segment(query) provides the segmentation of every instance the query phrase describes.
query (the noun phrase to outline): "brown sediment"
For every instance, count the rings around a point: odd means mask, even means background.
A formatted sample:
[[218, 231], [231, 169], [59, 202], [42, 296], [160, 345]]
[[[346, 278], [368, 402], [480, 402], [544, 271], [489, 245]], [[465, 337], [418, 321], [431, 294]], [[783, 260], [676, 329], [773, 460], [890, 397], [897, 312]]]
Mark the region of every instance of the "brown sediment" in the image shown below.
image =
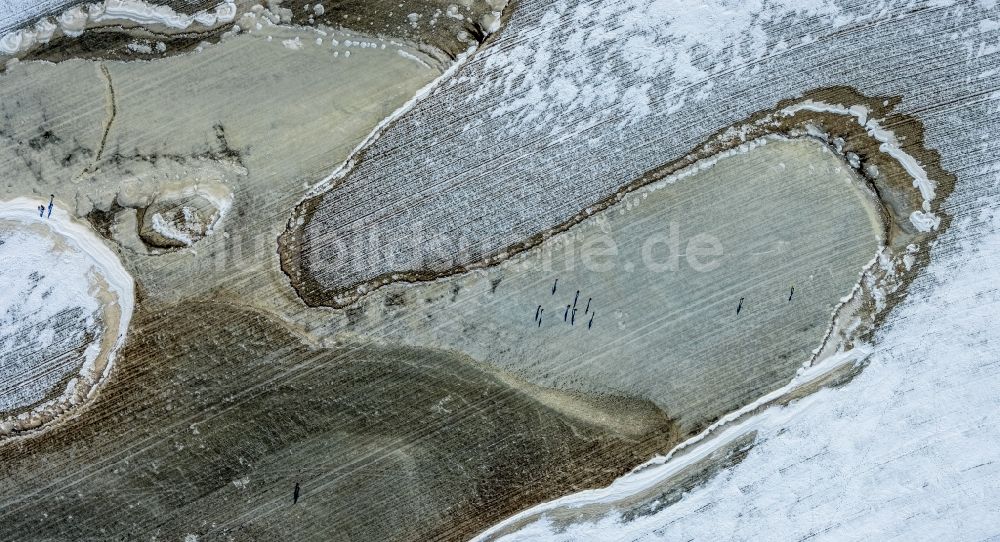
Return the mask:
[[[781, 101], [774, 108], [758, 112], [743, 121], [719, 130], [682, 157], [652, 169], [601, 200], [586, 207], [568, 220], [478, 260], [465, 262], [443, 271], [415, 270], [391, 270], [366, 280], [331, 288], [323, 285], [312, 275], [302, 256], [310, 251], [305, 231], [322, 199], [322, 194], [307, 198], [296, 207], [285, 230], [277, 240], [281, 267], [299, 296], [307, 305], [343, 308], [351, 305], [372, 291], [391, 283], [431, 281], [493, 266], [534, 247], [617, 203], [628, 194], [671, 175], [704, 159], [759, 138], [776, 135], [822, 139], [836, 153], [845, 159], [845, 165], [853, 168], [879, 200], [887, 224], [886, 245], [896, 252], [912, 242], [919, 246], [912, 269], [917, 269], [927, 262], [926, 242], [948, 227], [950, 220], [942, 211], [942, 203], [954, 188], [955, 176], [942, 169], [938, 152], [924, 146], [923, 125], [916, 117], [892, 112], [900, 101], [900, 97], [867, 97], [850, 87], [830, 87], [807, 92], [800, 97]], [[895, 133], [902, 150], [918, 160], [936, 184], [936, 196], [929, 209], [942, 219], [939, 227], [931, 232], [918, 232], [908, 223], [909, 213], [921, 209], [923, 202], [919, 191], [912, 186], [912, 179], [897, 161], [879, 149], [881, 144], [852, 116], [828, 112], [802, 110], [790, 115], [781, 114], [783, 110], [809, 100], [848, 107], [859, 105], [868, 109], [868, 118], [878, 120], [882, 127]], [[890, 294], [890, 308], [899, 300], [905, 288], [898, 288]], [[852, 153], [858, 157], [859, 165], [855, 168], [845, 158]], [[353, 161], [355, 165], [365, 159], [365, 151], [361, 149]], [[906, 285], [913, 275], [907, 269], [902, 283]]]
[[[757, 432], [751, 432], [738, 438], [672, 477], [668, 483], [649, 491], [612, 505], [599, 504], [575, 506], [570, 512], [557, 508], [544, 512], [545, 519], [551, 523], [553, 532], [557, 532], [574, 523], [579, 523], [581, 518], [598, 518], [607, 516], [613, 505], [615, 511], [621, 514], [621, 522], [627, 523], [643, 516], [649, 516], [679, 501], [684, 494], [702, 485], [714, 475], [741, 462], [751, 451]], [[541, 516], [533, 514], [509, 523], [483, 537], [485, 541], [495, 540], [514, 533], [539, 520]]]
[[[305, 26], [326, 25], [335, 28], [344, 28], [374, 36], [402, 39], [419, 44], [419, 49], [440, 61], [455, 60], [459, 54], [466, 52], [471, 45], [484, 43], [491, 34], [483, 25], [483, 18], [496, 11], [500, 11], [509, 17], [510, 9], [502, 7], [498, 10], [490, 5], [497, 3], [484, 0], [475, 0], [464, 5], [453, 0], [408, 0], [403, 8], [398, 0], [342, 0], [334, 3], [325, 3], [321, 14], [316, 14], [314, 1], [306, 10], [306, 3], [298, 2], [284, 6], [291, 10], [293, 24]], [[451, 17], [446, 14], [450, 6], [461, 18]], [[414, 13], [418, 18], [413, 24], [408, 17]], [[429, 23], [434, 18], [435, 24]]]
[[[388, 39], [401, 39], [414, 44], [417, 49], [443, 64], [454, 60], [472, 46], [482, 45], [494, 36], [483, 25], [484, 17], [500, 10], [503, 24], [510, 18], [509, 2], [503, 2], [495, 8], [496, 1], [476, 0], [467, 6], [448, 0], [408, 0], [405, 8], [396, 0], [349, 0], [326, 4], [320, 15], [313, 7], [324, 2], [273, 4], [273, 9], [286, 11], [292, 15], [281, 23], [303, 27], [325, 27], [347, 30]], [[49, 41], [14, 56], [24, 61], [40, 60], [56, 63], [73, 59], [120, 61], [152, 60], [192, 52], [202, 45], [218, 43], [226, 33], [232, 32], [253, 2], [238, 1], [237, 15], [232, 22], [200, 30], [188, 29], [176, 31], [147, 27], [138, 23], [106, 24], [88, 27], [81, 35], [73, 37], [60, 34]], [[212, 10], [219, 2], [192, 1], [168, 1], [156, 3], [166, 5], [179, 13], [193, 13], [200, 10]], [[150, 47], [149, 52], [128, 48], [129, 43], [139, 42]], [[463, 18], [450, 17], [445, 14], [452, 5]], [[52, 13], [22, 26], [26, 29], [42, 18], [53, 18], [59, 13]], [[421, 17], [415, 27], [408, 18], [411, 12]], [[157, 44], [162, 42], [166, 47], [158, 50]], [[1, 63], [0, 74], [6, 69]], [[271, 2], [259, 2], [266, 7]], [[428, 24], [433, 17], [435, 24]]]
[[[56, 63], [74, 59], [81, 59], [103, 61], [129, 61], [158, 59], [188, 53], [205, 43], [213, 44], [218, 42], [224, 33], [231, 29], [232, 23], [201, 32], [187, 32], [179, 34], [159, 34], [143, 28], [103, 27], [89, 29], [77, 37], [60, 36], [27, 52], [19, 57], [23, 61], [44, 61]], [[163, 42], [167, 47], [162, 51], [157, 51], [154, 45], [150, 54], [130, 49], [126, 46], [138, 40], [153, 42]]]
[[102, 132], [102, 136], [92, 164], [86, 170], [86, 172], [93, 172], [103, 155], [110, 130], [117, 114], [117, 105], [113, 83], [110, 73], [107, 67], [104, 63], [99, 63], [99, 70], [106, 81], [108, 94], [108, 117], [106, 121]]
[[[607, 516], [612, 513], [620, 514], [623, 522], [629, 522], [639, 517], [653, 515], [679, 501], [685, 493], [703, 485], [721, 472], [733, 468], [745, 459], [755, 444], [757, 432], [753, 430], [737, 436], [699, 460], [694, 462], [647, 489], [624, 496], [617, 501], [575, 506], [568, 512], [558, 508], [526, 516], [510, 523], [490, 533], [483, 540], [496, 540], [539, 520], [542, 515], [558, 529], [562, 526]], [[836, 367], [817, 378], [744, 412], [727, 423], [715, 428], [704, 440], [710, 440], [730, 427], [758, 415], [770, 408], [784, 406], [824, 388], [833, 388], [845, 385], [862, 371], [864, 364], [847, 362]], [[695, 444], [692, 449], [707, 444], [703, 441]], [[674, 453], [682, 455], [687, 451], [674, 449]]]
[[[8, 481], [0, 491], [0, 539], [15, 533], [32, 533], [39, 539], [145, 538], [152, 534], [178, 540], [190, 532], [244, 540], [313, 539], [337, 532], [358, 540], [464, 539], [524, 507], [581, 489], [605, 485], [651, 457], [676, 445], [680, 437], [671, 419], [649, 402], [622, 397], [574, 395], [539, 401], [537, 389], [504, 377], [460, 354], [437, 350], [356, 344], [329, 349], [309, 349], [278, 320], [228, 303], [187, 302], [172, 306], [138, 306], [127, 343], [112, 377], [90, 407], [34, 438], [0, 448], [0, 477]], [[588, 422], [587, 408], [629, 426], [629, 431], [615, 430], [615, 424]], [[293, 510], [286, 501], [293, 483], [301, 482], [304, 497]]]
[[[96, 316], [97, 326], [86, 331], [84, 341], [75, 350], [76, 357], [82, 361], [90, 344], [99, 344], [99, 352], [94, 358], [90, 374], [85, 374], [81, 367], [76, 373], [68, 373], [59, 384], [55, 385], [42, 402], [8, 412], [0, 412], [0, 447], [36, 437], [57, 427], [73, 418], [90, 405], [108, 378], [109, 368], [117, 354], [118, 331], [120, 322], [123, 317], [119, 300], [112, 294], [108, 284], [100, 274], [95, 274], [92, 279], [93, 294], [102, 302], [100, 314]], [[78, 380], [72, 390], [67, 390], [66, 384], [73, 380]]]

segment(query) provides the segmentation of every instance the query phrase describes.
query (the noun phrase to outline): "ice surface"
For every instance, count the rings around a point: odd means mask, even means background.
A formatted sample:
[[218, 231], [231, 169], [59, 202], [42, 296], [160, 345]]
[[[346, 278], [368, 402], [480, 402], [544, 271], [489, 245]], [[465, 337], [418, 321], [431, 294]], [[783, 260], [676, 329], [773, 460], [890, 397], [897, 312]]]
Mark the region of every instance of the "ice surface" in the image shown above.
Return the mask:
[[[304, 256], [321, 286], [336, 289], [386, 274], [416, 270], [440, 272], [451, 266], [428, 247], [457, 246], [464, 240], [488, 256], [563, 223], [651, 169], [684, 156], [711, 134], [760, 111], [818, 88], [846, 84], [869, 96], [903, 97], [897, 111], [910, 114], [938, 101], [953, 102], [961, 95], [976, 95], [991, 87], [988, 79], [973, 78], [963, 85], [945, 83], [954, 65], [978, 75], [990, 64], [988, 52], [997, 32], [981, 35], [980, 21], [988, 16], [971, 6], [908, 1], [884, 2], [815, 0], [807, 2], [763, 2], [569, 1], [520, 5], [493, 47], [486, 48], [377, 137], [365, 154], [393, 158], [365, 161], [337, 170], [337, 185], [323, 197], [312, 220], [322, 224], [306, 232], [306, 242], [316, 249]], [[357, 258], [335, 261], [322, 252], [326, 237], [347, 243]], [[367, 247], [371, 232], [388, 232], [382, 245]], [[935, 223], [915, 214], [915, 226], [928, 230]], [[916, 175], [917, 188], [930, 194], [934, 188]], [[906, 61], [915, 57], [939, 59], [919, 66]], [[917, 31], [922, 28], [942, 28], [937, 34]], [[905, 44], [907, 56], [891, 53]]]
[[[954, 140], [942, 141], [944, 158], [961, 174], [948, 211], [959, 218], [933, 248], [931, 264], [867, 350], [869, 365], [847, 386], [818, 392], [787, 407], [767, 410], [741, 427], [760, 431], [747, 459], [686, 493], [679, 502], [626, 523], [616, 513], [567, 527], [545, 518], [502, 540], [780, 540], [985, 540], [1000, 535], [1000, 449], [1000, 425], [994, 415], [1000, 405], [996, 390], [1000, 384], [1000, 335], [996, 315], [1000, 310], [1000, 167], [995, 117], [1000, 110], [1000, 91], [967, 105], [968, 111], [927, 112], [927, 128], [954, 135]], [[586, 502], [618, 502], [641, 489], [656, 470], [626, 475], [609, 488], [568, 496], [537, 510], [572, 509]], [[684, 460], [662, 464], [663, 475], [686, 464]]]
[[[947, 255], [928, 269], [928, 274], [879, 340], [866, 370], [844, 388], [823, 390], [788, 407], [768, 411], [753, 425], [759, 432], [754, 448], [742, 463], [686, 494], [680, 502], [630, 523], [620, 523], [616, 516], [555, 532], [550, 522], [540, 522], [502, 540], [726, 540], [933, 540], [982, 540], [1000, 535], [1000, 451], [1000, 425], [994, 415], [1000, 405], [996, 390], [1000, 382], [1000, 342], [995, 315], [1000, 313], [1000, 275], [995, 262], [1000, 261], [1000, 214], [993, 210], [976, 220], [967, 220], [952, 234], [971, 240], [965, 250]], [[1000, 176], [993, 174], [992, 190], [1000, 189]], [[624, 496], [608, 492], [606, 500]]]

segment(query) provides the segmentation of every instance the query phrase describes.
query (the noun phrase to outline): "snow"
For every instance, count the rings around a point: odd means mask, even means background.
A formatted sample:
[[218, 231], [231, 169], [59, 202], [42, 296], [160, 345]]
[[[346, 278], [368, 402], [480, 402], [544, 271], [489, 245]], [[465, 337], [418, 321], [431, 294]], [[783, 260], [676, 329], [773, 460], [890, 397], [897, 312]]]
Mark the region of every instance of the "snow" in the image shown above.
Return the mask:
[[[416, 92], [413, 97], [400, 107], [382, 120], [350, 153], [351, 158], [341, 164], [324, 178], [312, 185], [303, 199], [315, 196], [324, 192], [339, 179], [348, 174], [354, 167], [356, 158], [361, 150], [372, 145], [381, 135], [387, 127], [391, 125], [429, 96], [445, 82], [452, 78], [471, 56], [476, 51], [471, 46], [467, 51], [460, 53], [450, 67], [439, 76]], [[345, 56], [349, 56], [350, 51], [345, 51]]]
[[198, 183], [177, 188], [164, 190], [158, 195], [158, 199], [179, 201], [192, 197], [199, 197], [209, 202], [216, 210], [210, 217], [206, 225], [201, 225], [192, 210], [186, 207], [182, 209], [187, 225], [195, 230], [203, 233], [207, 236], [213, 234], [216, 227], [218, 227], [233, 205], [233, 193], [226, 185], [211, 183]]
[[781, 113], [787, 115], [804, 110], [841, 114], [855, 117], [871, 136], [880, 142], [880, 151], [895, 159], [913, 179], [913, 186], [920, 191], [923, 201], [923, 211], [914, 211], [909, 218], [918, 231], [928, 232], [936, 229], [940, 224], [940, 218], [930, 212], [931, 203], [936, 195], [934, 181], [930, 179], [926, 171], [916, 158], [904, 151], [894, 132], [883, 127], [877, 120], [869, 118], [869, 111], [864, 106], [854, 105], [850, 107], [809, 100], [784, 109]]
[[[801, 368], [793, 380], [786, 385], [724, 416], [697, 435], [686, 441], [664, 456], [657, 457], [635, 468], [631, 473], [616, 480], [610, 486], [594, 490], [587, 490], [551, 501], [516, 514], [481, 534], [474, 540], [488, 540], [495, 533], [508, 526], [540, 513], [561, 508], [579, 508], [589, 505], [613, 502], [619, 497], [655, 487], [676, 474], [700, 461], [747, 432], [760, 429], [765, 417], [757, 416], [733, 425], [740, 418], [792, 391], [817, 380], [846, 365], [858, 363], [871, 353], [870, 346], [863, 345], [858, 348], [829, 357], [810, 367]], [[537, 534], [541, 531], [527, 530], [525, 534]], [[522, 537], [513, 537], [518, 540]]]
[[66, 36], [75, 37], [82, 35], [86, 27], [88, 16], [81, 6], [76, 6], [64, 12], [57, 17], [58, 25]]
[[[569, 526], [545, 517], [500, 540], [608, 541], [713, 540], [982, 540], [1000, 537], [1000, 426], [995, 415], [1000, 407], [1000, 329], [995, 318], [1000, 312], [1000, 167], [995, 158], [967, 174], [965, 211], [934, 248], [931, 263], [871, 345], [864, 346], [868, 364], [856, 378], [841, 388], [825, 389], [783, 407], [773, 407], [728, 428], [704, 444], [702, 435], [683, 446], [692, 450], [675, 458], [660, 458], [603, 489], [571, 495], [517, 515], [521, 519], [546, 510], [576, 508], [589, 503], [614, 503], [651, 487], [738, 436], [757, 431], [754, 444], [744, 460], [684, 494], [678, 502], [625, 523], [618, 512]], [[1000, 111], [1000, 93], [994, 93], [992, 112]]]
[[940, 224], [940, 218], [936, 216], [932, 213], [920, 211], [914, 211], [909, 218], [911, 222], [916, 228], [917, 230], [926, 232], [934, 230], [938, 228]]
[[[365, 141], [370, 156], [392, 154], [389, 160], [350, 162], [318, 186], [319, 191], [335, 184], [315, 216], [331, 234], [362, 251], [365, 237], [354, 233], [377, 226], [388, 231], [413, 231], [412, 223], [435, 224], [421, 229], [406, 243], [393, 243], [364, 260], [331, 262], [320, 280], [325, 287], [346, 287], [363, 280], [431, 264], [442, 268], [448, 265], [429, 249], [410, 249], [467, 241], [488, 255], [572, 220], [577, 213], [651, 170], [684, 156], [711, 135], [760, 111], [819, 88], [846, 84], [871, 97], [902, 96], [894, 112], [913, 115], [937, 100], [955, 99], [958, 94], [979, 92], [990, 84], [976, 79], [946, 82], [948, 74], [974, 64], [979, 41], [961, 34], [978, 31], [981, 16], [965, 5], [933, 10], [920, 0], [873, 3], [860, 0], [761, 1], [749, 3], [732, 1], [568, 0], [560, 2], [519, 4], [493, 46], [477, 51], [463, 68], [412, 106], [395, 115], [390, 128]], [[938, 223], [922, 213], [912, 216], [913, 228], [930, 229]], [[915, 53], [935, 60], [917, 68], [910, 61]], [[935, 37], [919, 29], [942, 27]], [[813, 36], [809, 45], [799, 44], [806, 34]], [[917, 94], [906, 90], [909, 85], [925, 90]], [[872, 45], [886, 39], [885, 49]], [[894, 53], [905, 47], [911, 54]]]
[[[117, 330], [104, 330], [118, 333], [108, 362], [101, 374], [94, 374], [94, 363], [101, 349], [99, 336], [85, 349], [83, 361], [79, 363], [79, 379], [92, 383], [104, 380], [112, 368], [114, 355], [123, 343], [133, 309], [134, 297], [133, 281], [116, 256], [88, 226], [75, 220], [57, 204], [49, 218], [39, 218], [37, 207], [49, 202], [24, 198], [0, 202], [0, 222], [6, 226], [0, 246], [0, 282], [5, 286], [0, 292], [0, 304], [4, 311], [0, 319], [4, 352], [24, 350], [43, 352], [49, 341], [60, 333], [60, 329], [45, 331], [59, 325], [68, 316], [76, 318], [79, 326], [95, 332], [97, 319], [106, 302], [102, 301], [100, 283], [104, 283], [120, 313]], [[14, 395], [0, 395], [0, 410], [34, 405], [48, 391], [46, 378], [30, 381], [36, 387]], [[0, 380], [32, 370], [23, 357], [15, 357], [8, 361], [14, 364], [0, 367]], [[14, 335], [24, 329], [40, 329], [32, 345], [21, 344]], [[74, 391], [67, 386], [67, 396]]]
[[397, 49], [397, 53], [402, 57], [415, 62], [419, 64], [424, 68], [431, 69], [431, 66], [415, 55], [405, 50], [401, 49]]
[[130, 50], [138, 53], [147, 54], [151, 54], [153, 50], [151, 46], [147, 44], [136, 42], [130, 42], [125, 46]]
[[0, 0], [0, 32], [5, 32], [19, 27], [31, 22], [44, 15], [64, 10], [70, 4], [75, 3], [71, 0]]
[[[24, 52], [39, 44], [47, 43], [55, 36], [58, 29], [65, 36], [76, 37], [82, 34], [89, 24], [101, 24], [132, 23], [145, 26], [160, 25], [177, 30], [185, 30], [195, 25], [199, 25], [206, 28], [233, 21], [237, 12], [236, 4], [229, 0], [224, 1], [211, 10], [205, 10], [191, 14], [177, 13], [168, 6], [149, 3], [139, 0], [104, 0], [104, 2], [73, 6], [53, 18], [45, 17], [39, 20], [33, 26], [9, 31], [0, 38], [0, 53], [14, 55]], [[21, 22], [27, 22], [27, 17]]]
[[446, 16], [458, 20], [464, 20], [464, 16], [459, 12], [458, 6], [454, 4], [450, 4], [446, 10]]
[[226, 1], [219, 4], [211, 11], [200, 11], [194, 14], [177, 13], [168, 6], [149, 3], [139, 0], [105, 0], [104, 4], [88, 4], [89, 17], [91, 21], [100, 23], [107, 22], [131, 22], [143, 25], [161, 25], [180, 30], [186, 29], [196, 23], [204, 27], [211, 27], [221, 22], [229, 22], [234, 19], [236, 12], [236, 5], [231, 1]]
[[[84, 332], [95, 329], [94, 319], [99, 307], [98, 301], [89, 294], [90, 282], [85, 275], [73, 280], [64, 280], [59, 271], [70, 269], [86, 269], [86, 256], [78, 252], [55, 249], [53, 240], [28, 231], [0, 232], [0, 281], [5, 285], [0, 291], [0, 306], [3, 310], [0, 320], [0, 349], [3, 353], [0, 363], [0, 382], [5, 393], [0, 393], [0, 413], [33, 404], [44, 399], [46, 392], [55, 382], [44, 374], [39, 379], [17, 389], [12, 389], [32, 364], [31, 359], [43, 360], [43, 355], [55, 347], [74, 347], [82, 341]], [[57, 319], [62, 314], [80, 322], [76, 329], [66, 330]]]
[[[844, 390], [825, 390], [787, 408], [771, 410], [757, 422], [757, 445], [741, 465], [686, 495], [681, 502], [657, 514], [624, 526], [612, 518], [550, 536], [555, 540], [711, 540], [800, 539], [815, 535], [817, 540], [906, 539], [979, 540], [1000, 534], [1000, 456], [995, 445], [1000, 439], [1000, 426], [992, 419], [1000, 404], [996, 391], [1000, 378], [1000, 341], [993, 321], [1000, 308], [995, 262], [1000, 260], [1000, 216], [992, 216], [993, 231], [983, 238], [972, 261], [957, 257], [933, 266], [934, 277], [947, 280], [934, 288], [933, 296], [908, 305], [899, 316], [899, 323], [886, 333], [868, 368]], [[519, 540], [551, 533], [541, 524], [510, 540]], [[928, 338], [920, 324], [928, 318], [938, 322], [936, 333]]]
[[[575, 6], [565, 1], [553, 2], [533, 34], [500, 55], [491, 56], [484, 65], [486, 71], [499, 71], [503, 76], [484, 82], [478, 91], [467, 98], [470, 103], [500, 90], [511, 99], [492, 112], [493, 117], [514, 117], [519, 129], [536, 131], [557, 129], [560, 119], [545, 116], [552, 103], [561, 103], [563, 114], [577, 110], [606, 109], [604, 116], [617, 118], [627, 124], [648, 116], [648, 104], [655, 99], [669, 101], [672, 108], [679, 109], [685, 104], [687, 88], [711, 79], [716, 74], [743, 68], [749, 62], [774, 53], [776, 43], [767, 38], [766, 27], [789, 16], [824, 19], [831, 31], [865, 16], [861, 14], [845, 18], [834, 2], [818, 0], [788, 0], [749, 3], [726, 0], [647, 0], [634, 2], [579, 3]], [[654, 95], [649, 81], [662, 77], [673, 78], [676, 91], [667, 96]], [[629, 70], [638, 84], [623, 85], [615, 73]], [[574, 87], [574, 99], [567, 103], [557, 99], [567, 85]], [[556, 126], [539, 120], [557, 120]], [[559, 87], [548, 81], [562, 81]], [[582, 133], [586, 125], [574, 129]]]
[[480, 24], [485, 30], [488, 33], [494, 33], [500, 29], [501, 23], [501, 12], [494, 11], [481, 17]]
[[171, 221], [165, 218], [159, 213], [155, 213], [152, 217], [152, 229], [166, 238], [179, 241], [189, 246], [193, 244], [193, 240], [189, 235], [182, 231]]
[[[955, 221], [932, 248], [932, 261], [868, 349], [868, 367], [846, 387], [821, 391], [786, 408], [772, 408], [740, 428], [760, 431], [748, 458], [658, 513], [623, 525], [616, 515], [567, 526], [583, 503], [615, 503], [673, 472], [724, 441], [725, 427], [710, 440], [703, 436], [667, 461], [663, 458], [601, 490], [568, 496], [516, 516], [558, 509], [560, 519], [535, 522], [506, 540], [984, 540], [1000, 535], [1000, 484], [996, 388], [1000, 388], [1000, 336], [995, 315], [1000, 313], [1000, 231], [996, 123], [1000, 93], [993, 92], [990, 110], [983, 105], [989, 90], [997, 89], [997, 31], [965, 2], [930, 17], [930, 2], [704, 2], [726, 19], [725, 6], [747, 13], [732, 15], [727, 24], [704, 24], [702, 30], [664, 21], [649, 8], [671, 3], [641, 1], [615, 3], [555, 2], [545, 9], [545, 17], [515, 34], [508, 26], [512, 54], [486, 56], [484, 73], [468, 75], [468, 108], [484, 102], [494, 120], [483, 122], [483, 111], [463, 111], [470, 132], [506, 129], [514, 143], [534, 149], [518, 159], [528, 163], [518, 172], [516, 163], [491, 171], [490, 183], [507, 186], [505, 177], [530, 170], [534, 182], [547, 183], [550, 178], [599, 180], [581, 147], [625, 153], [623, 180], [660, 162], [635, 159], [647, 149], [672, 157], [735, 120], [817, 87], [847, 84], [870, 96], [902, 96], [897, 111], [918, 116], [927, 128], [927, 147], [940, 151], [945, 168], [959, 175], [956, 191], [941, 210]], [[900, 161], [927, 202], [939, 192], [920, 164], [896, 153], [908, 148], [858, 107], [847, 112], [884, 144], [881, 150]], [[621, 98], [622, 90], [641, 83], [649, 72], [668, 82], [652, 88], [668, 98], [654, 101], [652, 116], [640, 115], [636, 103]], [[405, 162], [405, 171], [422, 179], [425, 170], [467, 181], [448, 160], [421, 148], [426, 166]], [[630, 7], [649, 20], [650, 47], [644, 49], [623, 12]], [[909, 218], [923, 232], [939, 227], [941, 219], [925, 208]], [[463, 144], [468, 153], [490, 153], [470, 137], [443, 147], [442, 155]], [[789, 8], [776, 32], [754, 14], [777, 12]], [[405, 127], [423, 137], [446, 139], [447, 131]], [[510, 222], [512, 213], [495, 206], [478, 212]], [[599, 154], [607, 171], [613, 171], [617, 158], [611, 153]], [[570, 143], [549, 153], [539, 151], [558, 139]], [[766, 33], [762, 48], [754, 45], [757, 25]], [[760, 53], [770, 60], [763, 67], [749, 60]], [[499, 141], [497, 154], [518, 150]], [[677, 1], [677, 12], [700, 3]], [[913, 266], [916, 256], [906, 253], [903, 265]], [[991, 0], [978, 4], [993, 11], [998, 3]], [[668, 106], [679, 113], [657, 117]], [[819, 20], [811, 35], [801, 31]], [[552, 182], [556, 197], [568, 197]], [[863, 31], [873, 19], [879, 29]], [[399, 143], [388, 133], [385, 145]], [[498, 226], [482, 227], [495, 236]], [[380, 176], [396, 173], [382, 166]]]

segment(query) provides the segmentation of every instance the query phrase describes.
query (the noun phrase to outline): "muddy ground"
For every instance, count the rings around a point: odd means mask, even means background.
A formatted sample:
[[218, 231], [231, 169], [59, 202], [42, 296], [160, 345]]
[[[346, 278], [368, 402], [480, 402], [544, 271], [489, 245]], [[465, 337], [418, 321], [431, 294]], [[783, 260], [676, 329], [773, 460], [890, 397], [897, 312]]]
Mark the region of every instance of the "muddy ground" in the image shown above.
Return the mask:
[[[518, 223], [509, 201], [534, 198], [554, 188], [579, 189], [573, 196], [493, 238], [489, 249], [454, 265], [427, 270], [373, 266], [363, 276], [338, 276], [309, 295], [279, 268], [279, 249], [286, 265], [302, 256], [277, 237], [301, 216], [291, 213], [313, 186], [349, 157], [375, 126], [441, 73], [449, 58], [479, 41], [488, 5], [480, 2], [429, 25], [442, 4], [422, 1], [397, 12], [389, 3], [322, 36], [312, 27], [349, 19], [360, 4], [331, 2], [318, 14], [313, 2], [282, 3], [305, 28], [267, 27], [262, 33], [178, 37], [174, 54], [142, 63], [100, 52], [122, 46], [122, 36], [59, 45], [34, 57], [61, 62], [12, 64], [0, 78], [0, 92], [6, 92], [0, 149], [3, 196], [58, 193], [59, 204], [89, 218], [137, 279], [138, 303], [126, 346], [109, 383], [86, 409], [43, 432], [0, 445], [0, 539], [180, 538], [192, 533], [208, 540], [339, 539], [361, 540], [462, 539], [528, 505], [584, 488], [600, 486], [677, 443], [684, 435], [670, 412], [617, 388], [598, 394], [544, 387], [445, 343], [429, 348], [386, 339], [400, 298], [379, 291], [366, 311], [351, 303], [331, 303], [334, 296], [374, 278], [417, 271], [403, 282], [452, 276], [506, 246], [526, 250], [579, 222], [588, 205], [600, 212], [629, 192], [727, 146], [705, 147], [705, 134], [747, 118], [743, 112], [668, 148], [643, 151], [657, 158], [568, 184], [564, 175], [530, 176], [527, 192], [509, 189], [528, 160], [470, 169], [490, 186], [470, 204], [459, 190], [416, 202], [407, 191], [428, 186], [421, 175], [444, 176], [439, 157], [425, 148], [467, 136], [419, 137], [419, 126], [462, 128], [439, 93], [392, 125], [345, 181], [307, 203], [326, 212], [346, 206], [360, 213], [373, 204], [408, 202], [408, 214], [451, 209], [487, 217], [464, 223], [465, 231], [486, 236], [488, 219]], [[138, 232], [143, 214], [161, 196], [191, 187], [233, 200], [215, 232], [188, 248], [144, 241]], [[822, 126], [862, 150], [876, 148], [849, 130], [828, 122]], [[906, 128], [908, 146], [923, 151], [919, 124]], [[394, 217], [382, 225], [399, 238], [408, 231]], [[782, 98], [800, 98], [803, 92], [788, 92], [753, 111], [768, 111]], [[890, 167], [883, 187], [898, 188], [899, 174]], [[449, 318], [443, 303], [422, 318]], [[333, 236], [352, 218], [334, 214]], [[699, 416], [702, 423], [725, 413], [720, 407]], [[760, 135], [801, 127], [790, 122]], [[296, 482], [302, 487], [298, 504], [291, 503]], [[437, 233], [462, 230], [443, 223]], [[305, 227], [322, 227], [310, 214]], [[840, 88], [835, 96], [860, 96]], [[489, 160], [493, 151], [471, 154]], [[900, 210], [914, 204], [900, 197]]]
[[[588, 396], [542, 389], [453, 351], [374, 344], [362, 337], [315, 335], [314, 328], [346, 316], [307, 308], [296, 299], [278, 265], [276, 240], [296, 202], [365, 138], [375, 125], [441, 72], [435, 59], [416, 46], [362, 34], [277, 26], [227, 37], [198, 51], [140, 63], [77, 58], [55, 63], [20, 61], [0, 76], [0, 92], [6, 92], [0, 153], [4, 197], [56, 193], [56, 205], [89, 220], [137, 280], [137, 305], [125, 346], [110, 379], [94, 400], [74, 415], [0, 445], [0, 540], [180, 538], [192, 533], [205, 539], [268, 540], [279, 538], [373, 540], [462, 539], [527, 505], [559, 494], [606, 483], [652, 455], [668, 449], [680, 438], [671, 419], [649, 402], [616, 395]], [[160, 204], [169, 208], [185, 190], [231, 204], [212, 233], [189, 247], [151, 243], [141, 235], [142, 214]], [[291, 503], [296, 482], [303, 488], [298, 504]], [[298, 38], [302, 49], [283, 45]]]
[[[676, 437], [670, 421], [651, 405], [625, 399], [616, 400], [611, 416], [627, 415], [642, 430], [627, 436], [547, 407], [464, 356], [440, 351], [374, 346], [312, 349], [270, 318], [221, 302], [183, 303], [138, 315], [133, 321], [130, 340], [112, 382], [81, 416], [57, 431], [0, 449], [2, 538], [35, 539], [180, 538], [187, 534], [210, 535], [204, 539], [266, 540], [283, 539], [375, 540], [460, 539], [517, 510], [526, 503], [608, 481], [670, 444]], [[291, 505], [294, 484], [302, 486], [299, 504]]]

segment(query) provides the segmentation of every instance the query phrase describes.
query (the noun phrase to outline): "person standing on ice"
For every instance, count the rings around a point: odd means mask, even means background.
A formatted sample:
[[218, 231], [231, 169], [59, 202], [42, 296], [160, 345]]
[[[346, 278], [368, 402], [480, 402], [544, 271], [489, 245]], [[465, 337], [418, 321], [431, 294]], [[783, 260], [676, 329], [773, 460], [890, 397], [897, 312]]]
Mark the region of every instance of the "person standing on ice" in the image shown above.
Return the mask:
[[45, 214], [45, 210], [44, 206], [40, 205], [38, 207], [40, 214], [41, 219], [42, 217], [43, 219]]
[[48, 205], [48, 213], [47, 218], [50, 217], [53, 209], [54, 203], [53, 205], [54, 198], [54, 194], [50, 194], [50, 201]]

